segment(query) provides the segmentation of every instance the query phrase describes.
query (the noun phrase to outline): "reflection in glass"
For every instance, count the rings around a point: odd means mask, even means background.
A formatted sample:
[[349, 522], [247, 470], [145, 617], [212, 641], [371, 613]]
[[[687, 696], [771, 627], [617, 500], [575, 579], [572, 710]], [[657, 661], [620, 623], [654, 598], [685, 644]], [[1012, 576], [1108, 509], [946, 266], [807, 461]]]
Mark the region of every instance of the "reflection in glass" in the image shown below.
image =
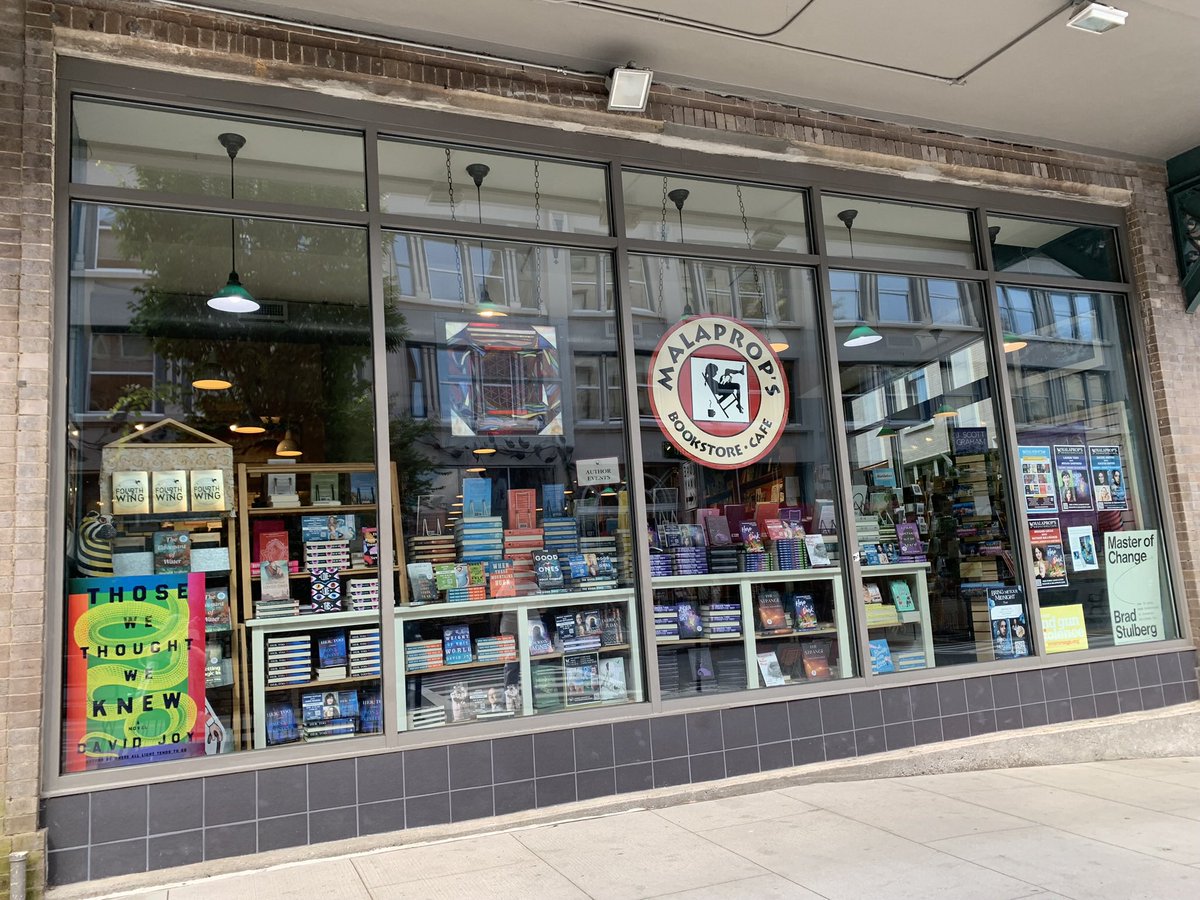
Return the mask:
[[[882, 339], [871, 344], [847, 345], [839, 328], [839, 367], [850, 458], [858, 546], [863, 568], [862, 601], [871, 641], [872, 665], [877, 673], [1028, 655], [1032, 649], [1007, 513], [993, 384], [982, 323], [982, 299], [977, 284], [835, 271], [832, 282], [860, 298], [867, 319], [890, 305], [893, 320], [873, 324]], [[887, 293], [905, 301], [884, 299]]]
[[945, 264], [968, 268], [977, 267], [969, 214], [961, 211], [829, 194], [822, 195], [823, 221], [828, 254], [835, 256], [862, 259], [893, 259]]
[[1115, 229], [1099, 226], [993, 216], [988, 216], [988, 232], [994, 267], [997, 271], [1087, 279], [1098, 281], [1120, 281], [1119, 255]]
[[[1009, 287], [997, 289], [1004, 327], [1018, 330], [1027, 343], [1023, 349], [1007, 354], [1026, 503], [1034, 539], [1035, 571], [1043, 617], [1063, 617], [1074, 625], [1075, 642], [1048, 650], [1093, 648], [1175, 637], [1177, 630], [1160, 515], [1155, 496], [1134, 366], [1127, 302], [1122, 295]], [[1141, 540], [1153, 536], [1157, 555], [1123, 581], [1113, 569], [1107, 550], [1111, 542], [1116, 552], [1133, 531]], [[1061, 553], [1062, 572], [1050, 572], [1041, 559]]]

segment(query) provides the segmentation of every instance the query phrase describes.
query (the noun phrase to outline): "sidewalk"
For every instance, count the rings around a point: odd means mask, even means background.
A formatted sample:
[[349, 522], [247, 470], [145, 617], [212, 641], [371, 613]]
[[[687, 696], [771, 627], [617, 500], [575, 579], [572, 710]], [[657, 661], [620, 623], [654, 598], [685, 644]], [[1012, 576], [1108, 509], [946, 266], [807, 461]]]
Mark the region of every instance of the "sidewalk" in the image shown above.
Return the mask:
[[1106, 898], [1200, 898], [1200, 757], [1090, 763], [806, 785], [651, 810], [640, 810], [282, 866], [249, 873], [219, 876], [157, 891], [111, 895], [144, 900], [406, 898], [848, 898], [948, 898]]

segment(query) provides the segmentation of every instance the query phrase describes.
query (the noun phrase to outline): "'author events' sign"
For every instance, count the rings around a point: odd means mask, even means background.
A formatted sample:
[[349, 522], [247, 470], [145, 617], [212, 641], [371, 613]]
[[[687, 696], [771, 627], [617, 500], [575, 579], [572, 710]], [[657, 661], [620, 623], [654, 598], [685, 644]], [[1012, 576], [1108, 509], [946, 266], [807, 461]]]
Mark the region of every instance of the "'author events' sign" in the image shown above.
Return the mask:
[[65, 770], [72, 772], [180, 758], [204, 754], [205, 664], [205, 593], [203, 572], [175, 575], [71, 579], [68, 603]]
[[778, 356], [760, 333], [736, 320], [722, 316], [693, 316], [673, 326], [663, 335], [650, 360], [650, 402], [659, 427], [673, 446], [687, 457], [709, 468], [736, 469], [750, 465], [768, 455], [783, 433], [788, 411], [788, 383]]
[[1159, 536], [1157, 530], [1111, 532], [1105, 533], [1105, 562], [1112, 630], [1115, 645], [1163, 640], [1163, 620], [1159, 568]]

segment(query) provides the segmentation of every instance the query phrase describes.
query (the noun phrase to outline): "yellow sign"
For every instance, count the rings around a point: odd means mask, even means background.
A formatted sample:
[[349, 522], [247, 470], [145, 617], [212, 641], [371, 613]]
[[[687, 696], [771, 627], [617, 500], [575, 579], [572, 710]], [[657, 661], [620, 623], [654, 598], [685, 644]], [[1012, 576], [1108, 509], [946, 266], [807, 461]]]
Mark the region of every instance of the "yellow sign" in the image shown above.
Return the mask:
[[1088, 641], [1082, 604], [1062, 606], [1042, 606], [1041, 611], [1042, 628], [1046, 654], [1088, 649]]

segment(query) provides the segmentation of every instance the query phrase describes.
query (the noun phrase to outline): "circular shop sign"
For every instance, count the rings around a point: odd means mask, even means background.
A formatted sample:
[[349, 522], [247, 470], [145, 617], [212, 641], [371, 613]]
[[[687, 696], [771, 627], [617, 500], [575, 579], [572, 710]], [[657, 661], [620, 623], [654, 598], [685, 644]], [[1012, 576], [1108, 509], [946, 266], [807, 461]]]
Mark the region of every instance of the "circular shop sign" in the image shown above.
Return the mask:
[[650, 360], [650, 402], [657, 421], [666, 438], [685, 456], [713, 469], [736, 469], [750, 465], [768, 455], [782, 435], [788, 412], [788, 386], [780, 359], [760, 333], [734, 319], [722, 316], [693, 316], [673, 326], [663, 335]]

